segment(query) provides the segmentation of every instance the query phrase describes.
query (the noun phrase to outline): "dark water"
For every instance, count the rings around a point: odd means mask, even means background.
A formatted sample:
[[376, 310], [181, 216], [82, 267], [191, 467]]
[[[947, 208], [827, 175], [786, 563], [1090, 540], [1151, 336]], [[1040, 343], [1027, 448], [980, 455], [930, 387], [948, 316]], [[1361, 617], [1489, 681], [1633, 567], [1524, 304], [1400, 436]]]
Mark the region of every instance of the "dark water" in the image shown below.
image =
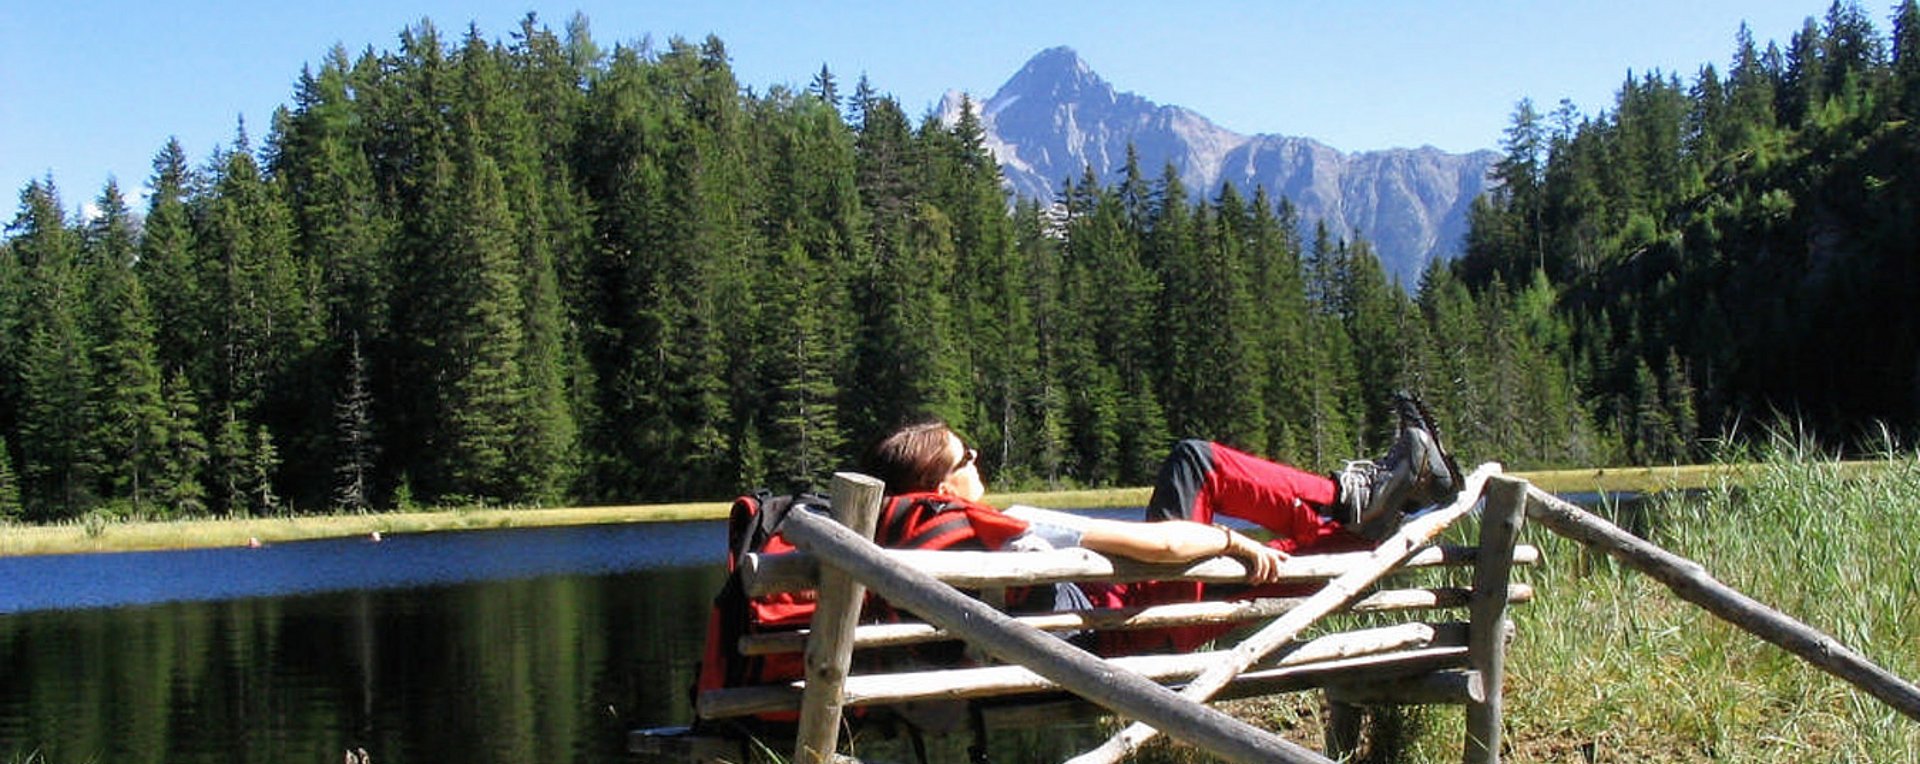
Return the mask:
[[685, 692], [699, 651], [707, 603], [719, 584], [724, 529], [715, 522], [452, 533], [286, 544], [268, 548], [0, 559], [0, 762], [339, 762], [347, 749], [366, 748], [375, 762], [622, 762], [627, 729], [686, 721]]

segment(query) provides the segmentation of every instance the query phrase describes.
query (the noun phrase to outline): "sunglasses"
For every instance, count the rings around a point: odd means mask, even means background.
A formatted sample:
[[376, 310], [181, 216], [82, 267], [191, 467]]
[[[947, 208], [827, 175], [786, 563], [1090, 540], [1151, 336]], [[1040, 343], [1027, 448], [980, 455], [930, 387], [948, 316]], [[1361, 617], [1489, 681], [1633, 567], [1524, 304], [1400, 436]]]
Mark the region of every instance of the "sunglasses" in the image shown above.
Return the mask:
[[966, 447], [962, 457], [949, 473], [960, 471], [975, 463], [978, 457], [978, 451], [971, 447]]

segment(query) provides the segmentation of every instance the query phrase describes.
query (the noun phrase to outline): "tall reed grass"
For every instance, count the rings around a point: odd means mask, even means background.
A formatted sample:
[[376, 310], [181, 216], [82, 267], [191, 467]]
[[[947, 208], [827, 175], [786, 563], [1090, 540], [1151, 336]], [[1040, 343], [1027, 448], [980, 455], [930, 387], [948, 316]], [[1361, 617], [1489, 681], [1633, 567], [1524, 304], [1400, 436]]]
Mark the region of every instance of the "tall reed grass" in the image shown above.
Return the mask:
[[[1653, 762], [1920, 762], [1920, 724], [1788, 654], [1684, 602], [1655, 581], [1537, 528], [1525, 536], [1544, 551], [1545, 566], [1520, 574], [1541, 592], [1538, 601], [1515, 610], [1518, 637], [1509, 658], [1507, 720], [1514, 761]], [[1720, 581], [1829, 634], [1899, 676], [1920, 679], [1920, 462], [1913, 454], [1890, 454], [1882, 469], [1854, 470], [1803, 448], [1777, 446], [1756, 471], [1698, 492], [1657, 495], [1637, 511], [1616, 512], [1623, 527], [1639, 527], [1655, 543], [1701, 564]]]

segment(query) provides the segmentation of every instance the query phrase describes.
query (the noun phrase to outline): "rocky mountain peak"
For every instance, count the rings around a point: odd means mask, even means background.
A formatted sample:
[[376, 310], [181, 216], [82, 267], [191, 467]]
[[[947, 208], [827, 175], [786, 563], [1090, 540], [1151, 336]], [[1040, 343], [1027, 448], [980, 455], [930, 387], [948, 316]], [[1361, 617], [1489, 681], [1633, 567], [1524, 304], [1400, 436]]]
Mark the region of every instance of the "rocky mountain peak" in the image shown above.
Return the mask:
[[[1011, 192], [1029, 198], [1050, 200], [1066, 180], [1078, 180], [1089, 166], [1105, 182], [1113, 182], [1123, 168], [1128, 146], [1133, 146], [1149, 178], [1171, 163], [1193, 199], [1212, 198], [1224, 183], [1233, 183], [1249, 198], [1257, 186], [1274, 198], [1291, 200], [1307, 229], [1322, 221], [1343, 238], [1365, 237], [1380, 255], [1387, 270], [1411, 289], [1428, 260], [1458, 255], [1466, 228], [1466, 212], [1473, 199], [1487, 187], [1487, 172], [1497, 157], [1491, 150], [1455, 156], [1430, 147], [1345, 154], [1311, 138], [1234, 133], [1183, 107], [1158, 104], [1107, 83], [1072, 49], [1061, 45], [1036, 54], [986, 101], [974, 100], [974, 107]], [[962, 97], [952, 92], [942, 102], [942, 118], [950, 124], [958, 118]]]
[[1048, 95], [1060, 102], [1089, 98], [1111, 102], [1116, 94], [1110, 84], [1096, 74], [1071, 47], [1059, 46], [1042, 51], [1033, 57], [1011, 78], [1001, 87], [995, 98], [1008, 94], [1037, 95]]

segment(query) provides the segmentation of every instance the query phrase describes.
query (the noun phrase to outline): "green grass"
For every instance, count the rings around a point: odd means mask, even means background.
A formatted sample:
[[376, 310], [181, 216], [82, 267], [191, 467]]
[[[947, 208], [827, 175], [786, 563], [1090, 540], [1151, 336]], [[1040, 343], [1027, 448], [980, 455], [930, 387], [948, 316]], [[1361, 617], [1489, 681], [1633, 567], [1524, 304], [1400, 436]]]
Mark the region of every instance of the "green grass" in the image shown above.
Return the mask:
[[[1920, 762], [1920, 725], [1848, 685], [1691, 605], [1643, 575], [1535, 528], [1526, 539], [1542, 547], [1548, 564], [1527, 574], [1542, 596], [1515, 612], [1519, 636], [1510, 655], [1507, 711], [1509, 740], [1521, 761]], [[1822, 631], [1903, 678], [1920, 678], [1920, 535], [1920, 460], [1906, 454], [1869, 471], [1804, 453], [1783, 453], [1731, 480], [1692, 496], [1660, 495], [1649, 505], [1645, 520], [1653, 542], [1697, 562], [1722, 582]]]

